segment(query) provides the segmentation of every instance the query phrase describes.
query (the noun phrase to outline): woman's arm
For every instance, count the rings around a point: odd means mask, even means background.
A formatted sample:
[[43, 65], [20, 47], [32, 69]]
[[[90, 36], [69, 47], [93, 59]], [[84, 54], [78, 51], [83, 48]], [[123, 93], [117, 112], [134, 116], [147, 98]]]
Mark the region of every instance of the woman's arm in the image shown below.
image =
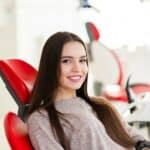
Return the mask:
[[27, 125], [30, 139], [33, 146], [35, 150], [64, 150], [60, 144], [59, 143], [54, 136], [54, 135], [50, 126], [50, 125], [49, 121], [48, 116], [43, 115], [42, 113], [36, 112], [32, 114], [31, 115], [27, 120]]
[[140, 141], [145, 140], [144, 136], [142, 136], [142, 135], [135, 127], [131, 126], [126, 122], [124, 121], [125, 128], [126, 128], [128, 133], [134, 140], [136, 142]]

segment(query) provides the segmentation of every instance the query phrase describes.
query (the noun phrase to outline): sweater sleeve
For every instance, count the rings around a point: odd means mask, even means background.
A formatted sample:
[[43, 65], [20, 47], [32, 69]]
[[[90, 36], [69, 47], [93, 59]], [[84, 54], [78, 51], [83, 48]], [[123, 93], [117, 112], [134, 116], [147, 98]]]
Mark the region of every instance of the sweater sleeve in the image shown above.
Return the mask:
[[124, 120], [124, 124], [126, 129], [128, 133], [133, 139], [135, 142], [142, 141], [146, 139], [141, 135], [141, 134], [135, 127], [131, 126], [126, 122]]
[[30, 139], [33, 146], [35, 150], [65, 150], [62, 147], [54, 137], [54, 136], [51, 129], [48, 118], [40, 115], [36, 112], [34, 115], [34, 113], [28, 118], [27, 123], [28, 130]]

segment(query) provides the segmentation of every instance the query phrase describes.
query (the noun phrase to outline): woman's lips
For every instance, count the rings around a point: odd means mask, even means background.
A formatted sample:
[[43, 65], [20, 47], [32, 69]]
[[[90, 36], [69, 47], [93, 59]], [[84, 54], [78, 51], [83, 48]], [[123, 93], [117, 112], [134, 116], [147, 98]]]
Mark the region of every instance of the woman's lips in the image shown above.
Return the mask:
[[75, 75], [71, 76], [67, 76], [69, 77], [67, 78], [73, 82], [77, 82], [81, 80], [80, 79], [83, 77], [80, 75]]

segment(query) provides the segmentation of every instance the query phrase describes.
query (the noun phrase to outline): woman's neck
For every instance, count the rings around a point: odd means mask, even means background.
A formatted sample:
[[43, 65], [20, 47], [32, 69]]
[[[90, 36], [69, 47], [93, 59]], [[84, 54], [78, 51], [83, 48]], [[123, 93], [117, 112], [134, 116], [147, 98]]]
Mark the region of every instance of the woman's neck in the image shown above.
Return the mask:
[[54, 99], [56, 101], [64, 100], [68, 100], [73, 99], [77, 97], [76, 92], [77, 91], [67, 91], [67, 92], [63, 90], [59, 89], [59, 91], [58, 89]]

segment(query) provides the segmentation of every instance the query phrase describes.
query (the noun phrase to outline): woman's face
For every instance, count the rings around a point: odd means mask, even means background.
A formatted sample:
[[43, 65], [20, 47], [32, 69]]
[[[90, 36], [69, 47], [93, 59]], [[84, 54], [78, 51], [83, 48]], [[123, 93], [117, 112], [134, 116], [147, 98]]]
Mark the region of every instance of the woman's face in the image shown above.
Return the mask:
[[85, 80], [87, 75], [88, 70], [87, 61], [87, 57], [85, 49], [81, 43], [76, 41], [72, 41], [74, 42], [69, 42], [64, 45], [63, 48], [60, 63], [60, 68], [59, 83], [59, 87], [58, 89], [64, 94], [75, 94], [77, 89], [79, 89]]

